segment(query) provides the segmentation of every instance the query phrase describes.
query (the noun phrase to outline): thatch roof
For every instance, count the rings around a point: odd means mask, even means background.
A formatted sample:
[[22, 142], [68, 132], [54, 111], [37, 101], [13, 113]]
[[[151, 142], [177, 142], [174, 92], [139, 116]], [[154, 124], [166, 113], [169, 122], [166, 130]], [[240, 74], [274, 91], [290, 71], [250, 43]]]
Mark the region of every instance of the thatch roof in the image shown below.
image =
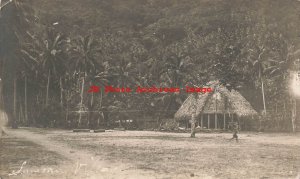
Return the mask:
[[239, 116], [246, 116], [257, 115], [257, 112], [253, 109], [251, 105], [238, 91], [234, 90], [229, 91], [227, 88], [222, 85], [217, 81], [212, 81], [205, 87], [209, 87], [213, 89], [213, 92], [209, 93], [201, 93], [193, 94], [189, 95], [177, 112], [175, 114], [175, 119], [190, 119], [193, 112], [195, 111], [197, 117], [201, 114], [210, 113], [228, 113], [235, 114]]

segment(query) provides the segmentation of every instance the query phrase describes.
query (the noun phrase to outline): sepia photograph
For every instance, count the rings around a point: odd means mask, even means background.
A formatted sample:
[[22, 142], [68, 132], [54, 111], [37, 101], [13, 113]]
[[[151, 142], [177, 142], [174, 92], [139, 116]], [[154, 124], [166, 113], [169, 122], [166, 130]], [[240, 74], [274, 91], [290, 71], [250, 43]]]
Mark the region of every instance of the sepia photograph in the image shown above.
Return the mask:
[[0, 179], [222, 179], [300, 179], [300, 0], [0, 0]]

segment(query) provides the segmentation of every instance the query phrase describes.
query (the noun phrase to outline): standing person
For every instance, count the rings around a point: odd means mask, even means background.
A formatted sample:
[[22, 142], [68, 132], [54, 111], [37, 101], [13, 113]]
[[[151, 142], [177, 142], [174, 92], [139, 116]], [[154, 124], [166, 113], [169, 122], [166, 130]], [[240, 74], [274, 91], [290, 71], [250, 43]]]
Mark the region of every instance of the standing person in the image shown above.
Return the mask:
[[234, 123], [233, 126], [233, 137], [229, 140], [236, 139], [236, 142], [238, 142], [238, 137], [237, 132], [238, 134], [239, 127], [238, 123]]

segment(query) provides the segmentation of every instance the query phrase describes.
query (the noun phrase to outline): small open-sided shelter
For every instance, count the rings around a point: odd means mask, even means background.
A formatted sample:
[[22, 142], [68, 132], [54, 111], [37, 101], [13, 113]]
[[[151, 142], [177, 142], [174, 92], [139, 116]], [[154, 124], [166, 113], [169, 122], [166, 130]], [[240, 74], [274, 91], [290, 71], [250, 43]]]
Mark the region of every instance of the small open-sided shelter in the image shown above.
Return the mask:
[[245, 126], [247, 120], [251, 120], [257, 113], [250, 104], [238, 91], [234, 90], [229, 91], [226, 87], [220, 84], [219, 81], [211, 81], [206, 85], [214, 90], [208, 93], [194, 93], [190, 94], [179, 109], [175, 114], [175, 120], [179, 122], [179, 126], [183, 125], [188, 128], [193, 112], [197, 119], [196, 125], [203, 129], [227, 129], [230, 122], [238, 122], [243, 129], [250, 129], [249, 126]]

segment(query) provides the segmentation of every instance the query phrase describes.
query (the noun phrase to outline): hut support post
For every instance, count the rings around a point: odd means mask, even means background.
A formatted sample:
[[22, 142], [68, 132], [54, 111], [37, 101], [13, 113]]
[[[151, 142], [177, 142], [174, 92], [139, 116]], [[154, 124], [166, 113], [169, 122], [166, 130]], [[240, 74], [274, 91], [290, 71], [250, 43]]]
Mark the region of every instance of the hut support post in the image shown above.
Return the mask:
[[224, 124], [224, 130], [226, 130], [226, 114], [224, 112], [223, 116]]
[[201, 113], [201, 129], [203, 129], [203, 115]]
[[210, 127], [210, 114], [208, 114], [208, 130]]
[[215, 129], [219, 128], [218, 127], [218, 117], [216, 112], [215, 114]]

